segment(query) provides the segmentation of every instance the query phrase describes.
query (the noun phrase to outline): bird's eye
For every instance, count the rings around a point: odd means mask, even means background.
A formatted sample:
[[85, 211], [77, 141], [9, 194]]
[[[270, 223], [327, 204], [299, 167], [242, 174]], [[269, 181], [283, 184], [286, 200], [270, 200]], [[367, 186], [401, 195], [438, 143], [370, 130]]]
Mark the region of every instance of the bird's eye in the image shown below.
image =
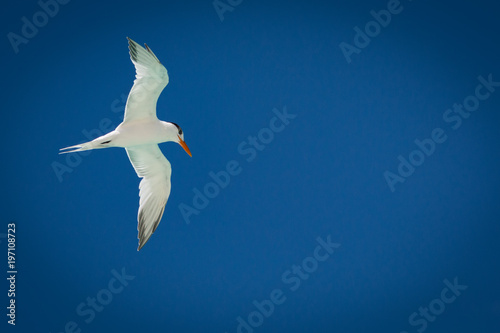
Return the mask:
[[181, 135], [182, 135], [183, 131], [182, 130], [178, 124], [172, 122], [172, 124], [176, 126], [178, 130], [178, 134]]

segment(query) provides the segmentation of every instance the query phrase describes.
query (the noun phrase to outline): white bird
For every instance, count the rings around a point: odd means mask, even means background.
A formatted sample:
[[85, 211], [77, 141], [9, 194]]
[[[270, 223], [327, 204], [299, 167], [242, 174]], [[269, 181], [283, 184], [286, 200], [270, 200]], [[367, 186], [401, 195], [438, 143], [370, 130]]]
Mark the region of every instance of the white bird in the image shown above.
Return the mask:
[[171, 141], [179, 143], [191, 157], [190, 151], [184, 140], [184, 133], [176, 123], [160, 121], [156, 114], [156, 105], [159, 96], [169, 81], [167, 70], [159, 61], [153, 52], [146, 44], [144, 48], [128, 37], [130, 56], [136, 70], [136, 78], [127, 100], [123, 122], [113, 131], [92, 141], [68, 147], [61, 149], [61, 153], [69, 153], [102, 148], [117, 147], [125, 148], [129, 158], [139, 178], [142, 178], [139, 187], [140, 201], [138, 215], [138, 251], [144, 246], [156, 229], [162, 217], [171, 189], [171, 165], [159, 149], [158, 144]]

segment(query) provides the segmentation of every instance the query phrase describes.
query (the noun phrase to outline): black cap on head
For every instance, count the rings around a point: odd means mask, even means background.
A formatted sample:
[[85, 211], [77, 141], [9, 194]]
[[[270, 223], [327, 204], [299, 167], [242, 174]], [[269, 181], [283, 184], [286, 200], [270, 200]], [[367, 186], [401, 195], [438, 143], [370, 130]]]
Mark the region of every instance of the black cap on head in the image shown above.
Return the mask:
[[175, 123], [171, 122], [171, 123], [177, 127], [179, 134], [181, 134], [181, 136], [183, 132], [179, 125]]

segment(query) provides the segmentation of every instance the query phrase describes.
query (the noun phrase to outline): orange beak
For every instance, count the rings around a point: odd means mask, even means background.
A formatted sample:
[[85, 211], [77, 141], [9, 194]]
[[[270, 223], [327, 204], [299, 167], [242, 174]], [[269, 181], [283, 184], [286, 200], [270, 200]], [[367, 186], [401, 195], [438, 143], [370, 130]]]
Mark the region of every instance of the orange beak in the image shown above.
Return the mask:
[[187, 145], [184, 140], [181, 139], [179, 135], [178, 137], [179, 139], [179, 143], [182, 147], [187, 153], [191, 158], [192, 156], [192, 155]]

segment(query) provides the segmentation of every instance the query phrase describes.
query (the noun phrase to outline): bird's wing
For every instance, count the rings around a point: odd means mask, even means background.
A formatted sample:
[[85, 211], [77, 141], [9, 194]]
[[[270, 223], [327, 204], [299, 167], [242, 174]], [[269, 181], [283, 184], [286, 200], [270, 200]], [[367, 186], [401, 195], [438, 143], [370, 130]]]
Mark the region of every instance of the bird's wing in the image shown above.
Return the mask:
[[139, 242], [138, 251], [142, 248], [149, 239], [156, 229], [161, 219], [170, 193], [171, 187], [170, 179], [171, 175], [171, 165], [156, 144], [150, 144], [126, 148], [128, 156], [138, 176], [142, 179], [139, 186], [140, 192], [139, 191], [140, 201], [138, 216], [138, 236]]
[[169, 82], [168, 74], [166, 68], [160, 63], [158, 59], [149, 47], [145, 43], [146, 49], [134, 41], [127, 37], [129, 44], [130, 56], [136, 70], [136, 78], [127, 100], [125, 111], [124, 122], [139, 119], [156, 118], [156, 107], [157, 101], [162, 91]]

